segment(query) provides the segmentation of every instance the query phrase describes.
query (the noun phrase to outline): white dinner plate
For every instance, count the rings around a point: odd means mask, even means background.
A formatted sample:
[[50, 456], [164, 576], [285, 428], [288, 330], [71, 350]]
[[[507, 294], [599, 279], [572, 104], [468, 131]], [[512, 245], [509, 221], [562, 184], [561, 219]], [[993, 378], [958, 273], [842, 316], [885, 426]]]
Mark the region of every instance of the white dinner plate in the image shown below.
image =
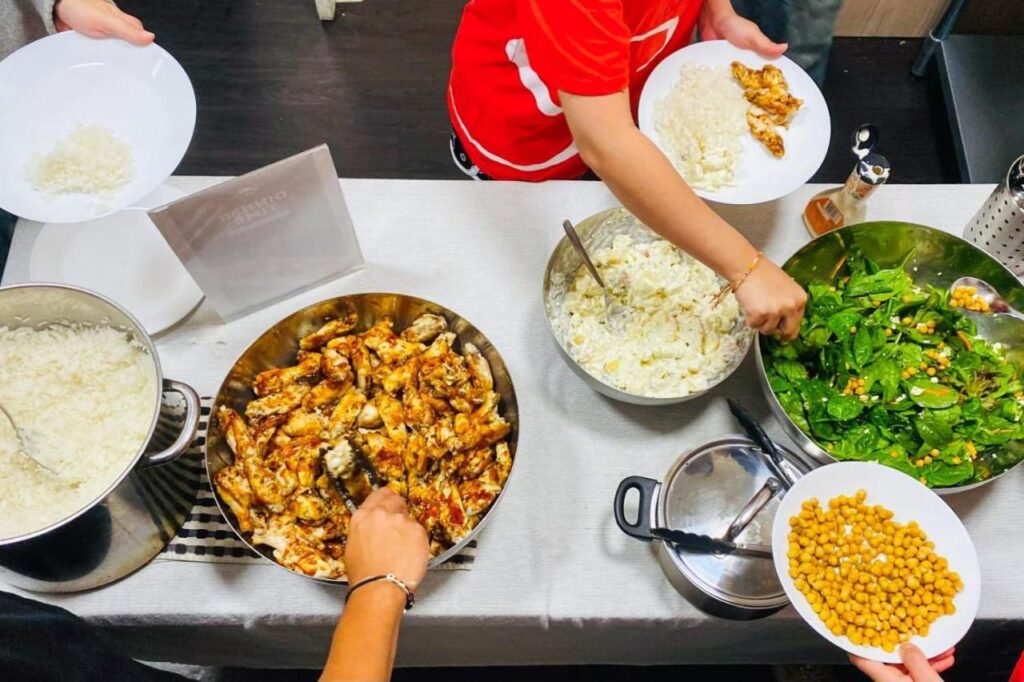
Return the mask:
[[894, 512], [894, 520], [903, 524], [916, 521], [936, 547], [934, 552], [948, 560], [950, 568], [961, 576], [965, 588], [954, 598], [955, 614], [941, 616], [930, 626], [928, 637], [911, 639], [930, 658], [942, 653], [959, 642], [969, 629], [976, 616], [980, 600], [981, 576], [977, 555], [970, 537], [958, 517], [939, 496], [915, 479], [895, 469], [874, 462], [840, 462], [818, 468], [800, 479], [781, 501], [773, 523], [772, 544], [775, 565], [782, 585], [795, 609], [814, 630], [841, 649], [865, 658], [893, 663], [900, 663], [898, 652], [887, 653], [880, 648], [853, 645], [846, 637], [836, 637], [825, 626], [802, 593], [798, 591], [789, 575], [787, 552], [788, 548], [789, 518], [799, 513], [802, 503], [809, 498], [817, 498], [823, 507], [837, 495], [853, 496], [860, 488], [867, 492], [867, 505], [879, 504]]
[[827, 105], [818, 87], [806, 72], [786, 56], [768, 60], [751, 51], [738, 48], [723, 40], [692, 43], [668, 56], [652, 72], [641, 93], [638, 114], [639, 127], [670, 159], [675, 155], [661, 139], [654, 124], [656, 103], [666, 97], [677, 83], [681, 67], [685, 62], [728, 67], [735, 59], [752, 68], [760, 68], [770, 62], [783, 71], [793, 95], [803, 100], [803, 104], [791, 121], [789, 128], [781, 130], [785, 146], [785, 154], [781, 159], [775, 157], [750, 134], [744, 134], [741, 140], [741, 156], [735, 169], [735, 185], [712, 191], [694, 188], [698, 195], [712, 201], [733, 204], [753, 204], [769, 201], [787, 195], [808, 181], [819, 168], [827, 153], [831, 132], [831, 123]]
[[161, 186], [133, 207], [99, 219], [77, 224], [53, 223], [44, 226], [33, 247], [30, 263], [30, 280], [69, 284], [85, 288], [115, 300], [136, 316], [149, 334], [155, 335], [185, 318], [202, 300], [203, 294], [147, 214], [147, 210], [182, 198], [185, 193], [167, 186]]
[[[15, 215], [43, 222], [55, 223], [78, 222], [111, 214], [142, 199], [171, 175], [185, 154], [194, 132], [196, 105], [193, 87], [179, 63], [158, 45], [136, 47], [117, 39], [92, 39], [73, 32], [62, 32], [31, 43], [0, 61], [0, 206]], [[33, 189], [27, 178], [27, 168], [31, 160], [50, 151], [78, 125], [102, 125], [131, 147], [135, 167], [133, 180], [112, 197], [72, 194], [50, 197]]]

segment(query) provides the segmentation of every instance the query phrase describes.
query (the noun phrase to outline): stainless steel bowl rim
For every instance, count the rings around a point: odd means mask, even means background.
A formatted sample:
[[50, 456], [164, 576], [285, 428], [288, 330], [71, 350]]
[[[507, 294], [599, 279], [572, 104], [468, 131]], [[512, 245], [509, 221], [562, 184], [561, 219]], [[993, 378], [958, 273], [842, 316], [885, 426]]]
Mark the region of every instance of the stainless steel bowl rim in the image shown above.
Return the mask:
[[159, 421], [163, 375], [158, 353], [151, 338], [138, 319], [122, 306], [106, 296], [85, 288], [69, 284], [42, 282], [30, 282], [32, 283], [14, 284], [0, 287], [0, 295], [7, 291], [33, 289], [57, 289], [70, 291], [92, 297], [112, 307], [122, 314], [134, 325], [134, 329], [128, 331], [144, 345], [153, 362], [156, 376], [156, 391], [154, 402], [153, 413], [147, 433], [130, 463], [104, 491], [77, 511], [50, 525], [38, 530], [9, 538], [0, 538], [0, 546], [10, 545], [44, 535], [74, 520], [101, 502], [114, 491], [131, 472], [142, 457]]
[[[762, 349], [763, 340], [759, 339], [754, 342], [759, 382], [773, 414], [782, 425], [786, 433], [800, 449], [820, 463], [825, 465], [842, 461], [835, 458], [812, 438], [796, 425], [785, 411], [769, 384]], [[852, 225], [818, 236], [803, 245], [787, 258], [781, 267], [785, 270], [792, 262], [794, 258], [811, 249], [813, 245], [824, 239], [834, 239], [837, 233], [859, 227], [887, 224], [898, 224], [941, 234], [943, 239], [947, 238], [982, 253], [1014, 279], [1021, 282], [1014, 274], [984, 248], [957, 235], [928, 226], [904, 221], [871, 221]], [[972, 490], [992, 482], [1021, 465], [1021, 461], [1011, 467], [987, 479], [964, 485], [947, 487], [937, 487], [931, 488], [935, 493], [944, 496]]]
[[[702, 396], [727, 380], [743, 363], [752, 345], [756, 345], [755, 332], [750, 329], [747, 347], [730, 368], [720, 374], [706, 388], [680, 396], [664, 397], [655, 397], [629, 393], [609, 383], [589, 372], [576, 361], [565, 347], [554, 326], [551, 313], [551, 282], [556, 257], [562, 249], [572, 249], [564, 235], [556, 244], [549, 257], [545, 270], [542, 291], [542, 301], [546, 323], [560, 355], [574, 373], [595, 390], [608, 397], [626, 403], [649, 406], [676, 404], [688, 401]], [[584, 219], [575, 226], [582, 240], [586, 241], [592, 223], [600, 224], [605, 220], [619, 213], [629, 214], [627, 210], [621, 207], [615, 207], [598, 212]]]
[[[236, 357], [217, 392], [210, 413], [209, 429], [213, 429], [216, 412], [220, 406], [219, 399], [233, 370], [261, 340], [273, 334], [287, 322], [329, 302], [362, 297], [395, 297], [437, 308], [452, 317], [463, 321], [475, 329], [480, 330], [467, 319], [447, 307], [430, 300], [406, 294], [387, 292], [358, 292], [325, 299], [306, 305], [275, 322], [249, 344], [245, 350]], [[239, 530], [233, 514], [223, 502], [213, 483], [215, 473], [211, 471], [209, 451], [211, 440], [208, 435], [203, 446], [203, 461], [214, 499], [220, 512], [237, 537], [249, 548], [277, 568], [289, 574], [330, 585], [348, 585], [348, 579], [333, 579], [307, 575], [291, 569], [269, 558]], [[515, 426], [515, 440], [511, 447], [513, 456], [511, 469], [503, 487], [488, 510], [473, 529], [457, 543], [428, 562], [428, 568], [436, 568], [461, 552], [481, 531], [504, 496], [515, 470], [518, 457], [518, 444], [521, 422], [517, 413]], [[513, 397], [516, 393], [509, 373], [510, 381]], [[494, 347], [503, 364], [503, 359]], [[480, 334], [489, 340], [481, 330]]]

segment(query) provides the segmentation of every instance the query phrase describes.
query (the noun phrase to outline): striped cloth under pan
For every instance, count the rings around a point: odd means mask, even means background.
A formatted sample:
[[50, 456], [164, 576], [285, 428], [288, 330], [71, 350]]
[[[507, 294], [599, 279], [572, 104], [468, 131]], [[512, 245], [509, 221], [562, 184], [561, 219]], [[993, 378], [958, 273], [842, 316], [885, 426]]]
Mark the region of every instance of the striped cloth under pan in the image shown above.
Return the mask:
[[[186, 453], [175, 464], [149, 470], [167, 483], [150, 486], [154, 488], [175, 489], [180, 500], [183, 490], [191, 482], [195, 500], [181, 527], [156, 560], [237, 563], [265, 563], [265, 559], [251, 549], [237, 536], [221, 514], [214, 499], [203, 461], [203, 451], [213, 398], [205, 397], [201, 399], [201, 415], [197, 436]], [[178, 432], [183, 418], [183, 404], [165, 401], [154, 441], [160, 446], [171, 441]], [[441, 566], [437, 570], [465, 570], [471, 568], [475, 560], [477, 542], [473, 539], [462, 552]]]

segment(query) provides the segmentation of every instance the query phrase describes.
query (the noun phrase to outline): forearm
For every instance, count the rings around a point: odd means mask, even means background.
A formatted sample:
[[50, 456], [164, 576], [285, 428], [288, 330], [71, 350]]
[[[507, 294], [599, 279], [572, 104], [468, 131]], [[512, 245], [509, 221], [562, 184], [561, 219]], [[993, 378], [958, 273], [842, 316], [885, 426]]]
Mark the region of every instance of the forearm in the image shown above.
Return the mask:
[[625, 126], [586, 146], [583, 158], [595, 173], [599, 175], [625, 207], [653, 230], [731, 281], [740, 277], [756, 254], [756, 249], [734, 228], [704, 203], [681, 177], [662, 152], [636, 128]]
[[404, 594], [395, 585], [384, 582], [377, 582], [359, 588], [348, 602], [333, 635], [331, 649], [321, 678], [321, 682], [385, 682], [390, 676], [396, 652], [399, 628], [405, 604]]

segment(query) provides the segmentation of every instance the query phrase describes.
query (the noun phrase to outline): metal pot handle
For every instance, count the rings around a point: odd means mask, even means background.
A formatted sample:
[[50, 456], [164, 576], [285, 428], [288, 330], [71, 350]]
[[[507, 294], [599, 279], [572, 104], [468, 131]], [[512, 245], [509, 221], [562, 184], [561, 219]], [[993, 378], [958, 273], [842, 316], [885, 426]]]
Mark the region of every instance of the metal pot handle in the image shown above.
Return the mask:
[[728, 541], [733, 541], [741, 534], [757, 515], [770, 501], [774, 497], [782, 491], [783, 486], [777, 479], [770, 477], [765, 482], [761, 489], [750, 499], [730, 525], [725, 534], [724, 539]]
[[[613, 509], [616, 522], [622, 531], [628, 535], [637, 539], [648, 540], [655, 539], [651, 532], [654, 513], [654, 507], [660, 483], [652, 478], [636, 476], [626, 477], [621, 481], [616, 492]], [[628, 522], [625, 512], [625, 498], [630, 490], [636, 490], [639, 494], [638, 513], [636, 523], [632, 524]]]
[[172, 444], [162, 451], [144, 454], [139, 463], [139, 468], [147, 468], [159, 466], [173, 462], [186, 452], [196, 435], [201, 412], [200, 399], [198, 393], [190, 386], [181, 382], [164, 378], [163, 383], [163, 391], [180, 393], [185, 402], [185, 412], [182, 430]]

